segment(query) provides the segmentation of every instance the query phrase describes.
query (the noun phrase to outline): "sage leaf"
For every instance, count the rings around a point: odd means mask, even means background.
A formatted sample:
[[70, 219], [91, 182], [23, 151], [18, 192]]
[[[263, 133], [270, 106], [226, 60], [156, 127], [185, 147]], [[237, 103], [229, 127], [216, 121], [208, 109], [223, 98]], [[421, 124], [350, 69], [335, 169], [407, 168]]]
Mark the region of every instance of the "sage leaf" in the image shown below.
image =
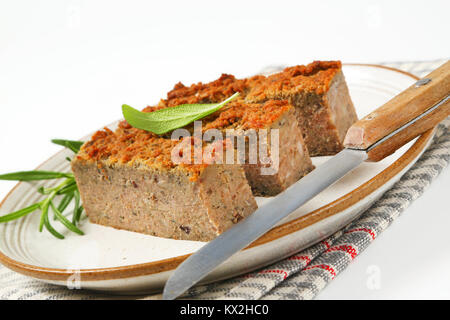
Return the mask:
[[127, 122], [132, 126], [136, 128], [152, 132], [159, 135], [185, 126], [195, 121], [205, 117], [217, 111], [234, 99], [240, 94], [237, 92], [225, 100], [219, 103], [207, 104], [185, 104], [173, 107], [162, 109], [152, 112], [141, 112], [125, 104], [122, 107], [123, 114]]

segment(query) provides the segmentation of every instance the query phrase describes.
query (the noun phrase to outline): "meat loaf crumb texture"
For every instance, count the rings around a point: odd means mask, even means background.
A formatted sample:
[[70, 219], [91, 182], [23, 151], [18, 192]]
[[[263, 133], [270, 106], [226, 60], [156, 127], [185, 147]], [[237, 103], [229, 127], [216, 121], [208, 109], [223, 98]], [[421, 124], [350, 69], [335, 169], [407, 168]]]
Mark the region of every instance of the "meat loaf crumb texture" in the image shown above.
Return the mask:
[[166, 238], [203, 241], [209, 241], [256, 210], [257, 206], [245, 177], [243, 169], [238, 165], [217, 165], [205, 167], [195, 181], [189, 180], [189, 175], [180, 170], [160, 170], [143, 165], [130, 165], [110, 164], [99, 167], [100, 162], [92, 162], [74, 161], [72, 166], [82, 198], [86, 212], [91, 222], [112, 227]]
[[[234, 147], [238, 146], [237, 139], [243, 139], [248, 144], [242, 161], [246, 176], [254, 194], [258, 196], [273, 196], [281, 192], [311, 171], [314, 167], [311, 160], [295, 115], [295, 109], [285, 100], [272, 100], [260, 104], [234, 103], [227, 109], [209, 118], [204, 130], [217, 129], [223, 131], [225, 135], [229, 130], [233, 130], [230, 136], [234, 143]], [[256, 154], [260, 155], [252, 163], [250, 156]], [[250, 133], [254, 133], [253, 140]]]

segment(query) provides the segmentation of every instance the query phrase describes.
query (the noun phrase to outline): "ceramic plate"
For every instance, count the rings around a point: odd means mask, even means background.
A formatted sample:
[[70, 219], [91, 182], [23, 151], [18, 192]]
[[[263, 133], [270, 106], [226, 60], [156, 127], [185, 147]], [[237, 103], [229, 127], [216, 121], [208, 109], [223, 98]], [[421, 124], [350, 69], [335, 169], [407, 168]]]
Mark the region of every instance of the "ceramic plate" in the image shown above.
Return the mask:
[[[165, 239], [106, 227], [89, 223], [87, 219], [82, 220], [81, 227], [87, 235], [81, 236], [68, 232], [63, 227], [57, 229], [66, 236], [66, 240], [58, 240], [46, 232], [38, 233], [39, 214], [32, 214], [22, 219], [0, 225], [0, 262], [12, 270], [46, 282], [61, 285], [71, 285], [75, 279], [82, 288], [129, 294], [160, 291], [173, 270], [190, 254], [203, 246], [202, 242]], [[397, 181], [400, 177], [419, 157], [433, 136], [431, 130], [379, 163], [365, 163], [353, 171], [298, 210], [248, 247], [235, 255], [209, 275], [203, 282], [209, 282], [234, 276], [265, 266], [290, 255], [315, 243], [335, 232], [356, 218]], [[345, 65], [343, 69], [358, 116], [364, 116], [412, 84], [417, 79], [410, 74], [385, 67], [369, 65]], [[0, 216], [22, 208], [38, 200], [39, 196], [35, 191], [37, 184], [19, 183], [0, 204]], [[44, 170], [69, 170], [65, 157], [72, 154], [65, 150], [52, 157], [38, 168]], [[312, 159], [316, 167], [329, 157], [318, 157]], [[259, 197], [258, 202], [260, 206], [272, 199]]]

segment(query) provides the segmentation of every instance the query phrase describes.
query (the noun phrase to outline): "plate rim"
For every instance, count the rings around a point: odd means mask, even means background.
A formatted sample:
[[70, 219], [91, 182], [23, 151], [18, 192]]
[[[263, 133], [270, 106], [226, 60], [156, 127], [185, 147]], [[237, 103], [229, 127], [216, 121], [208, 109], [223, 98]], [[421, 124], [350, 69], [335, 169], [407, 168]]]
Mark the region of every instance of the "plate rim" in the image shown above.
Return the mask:
[[[281, 238], [305, 228], [313, 224], [339, 213], [355, 204], [378, 189], [385, 183], [394, 177], [409, 164], [422, 152], [433, 135], [434, 127], [421, 135], [407, 151], [385, 169], [355, 189], [335, 200], [305, 215], [282, 224], [273, 228], [242, 250], [256, 247]], [[173, 270], [192, 254], [192, 253], [145, 263], [135, 264], [125, 266], [71, 270], [67, 269], [41, 267], [20, 262], [9, 257], [0, 250], [0, 263], [14, 271], [40, 280], [64, 281], [76, 272], [80, 277], [82, 281], [90, 281], [113, 280], [150, 275]], [[385, 69], [407, 75], [416, 81], [420, 78], [410, 73], [396, 68], [375, 64], [351, 63], [344, 63], [343, 66], [359, 66]], [[0, 204], [0, 209], [6, 201], [22, 182], [18, 182], [7, 194]], [[36, 168], [39, 168], [48, 161], [65, 151], [61, 150], [42, 163]]]

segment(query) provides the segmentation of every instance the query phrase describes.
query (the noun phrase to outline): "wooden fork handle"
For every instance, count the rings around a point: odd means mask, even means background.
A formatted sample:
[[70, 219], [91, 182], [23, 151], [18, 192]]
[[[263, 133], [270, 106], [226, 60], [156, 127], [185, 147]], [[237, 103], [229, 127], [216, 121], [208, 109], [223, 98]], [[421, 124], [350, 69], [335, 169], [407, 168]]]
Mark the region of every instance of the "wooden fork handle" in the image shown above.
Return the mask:
[[399, 148], [422, 133], [432, 128], [445, 118], [450, 115], [450, 61], [447, 62], [396, 96], [378, 109], [358, 121], [350, 127], [344, 141], [345, 147], [355, 149], [366, 150], [370, 161], [378, 161], [393, 153]]

